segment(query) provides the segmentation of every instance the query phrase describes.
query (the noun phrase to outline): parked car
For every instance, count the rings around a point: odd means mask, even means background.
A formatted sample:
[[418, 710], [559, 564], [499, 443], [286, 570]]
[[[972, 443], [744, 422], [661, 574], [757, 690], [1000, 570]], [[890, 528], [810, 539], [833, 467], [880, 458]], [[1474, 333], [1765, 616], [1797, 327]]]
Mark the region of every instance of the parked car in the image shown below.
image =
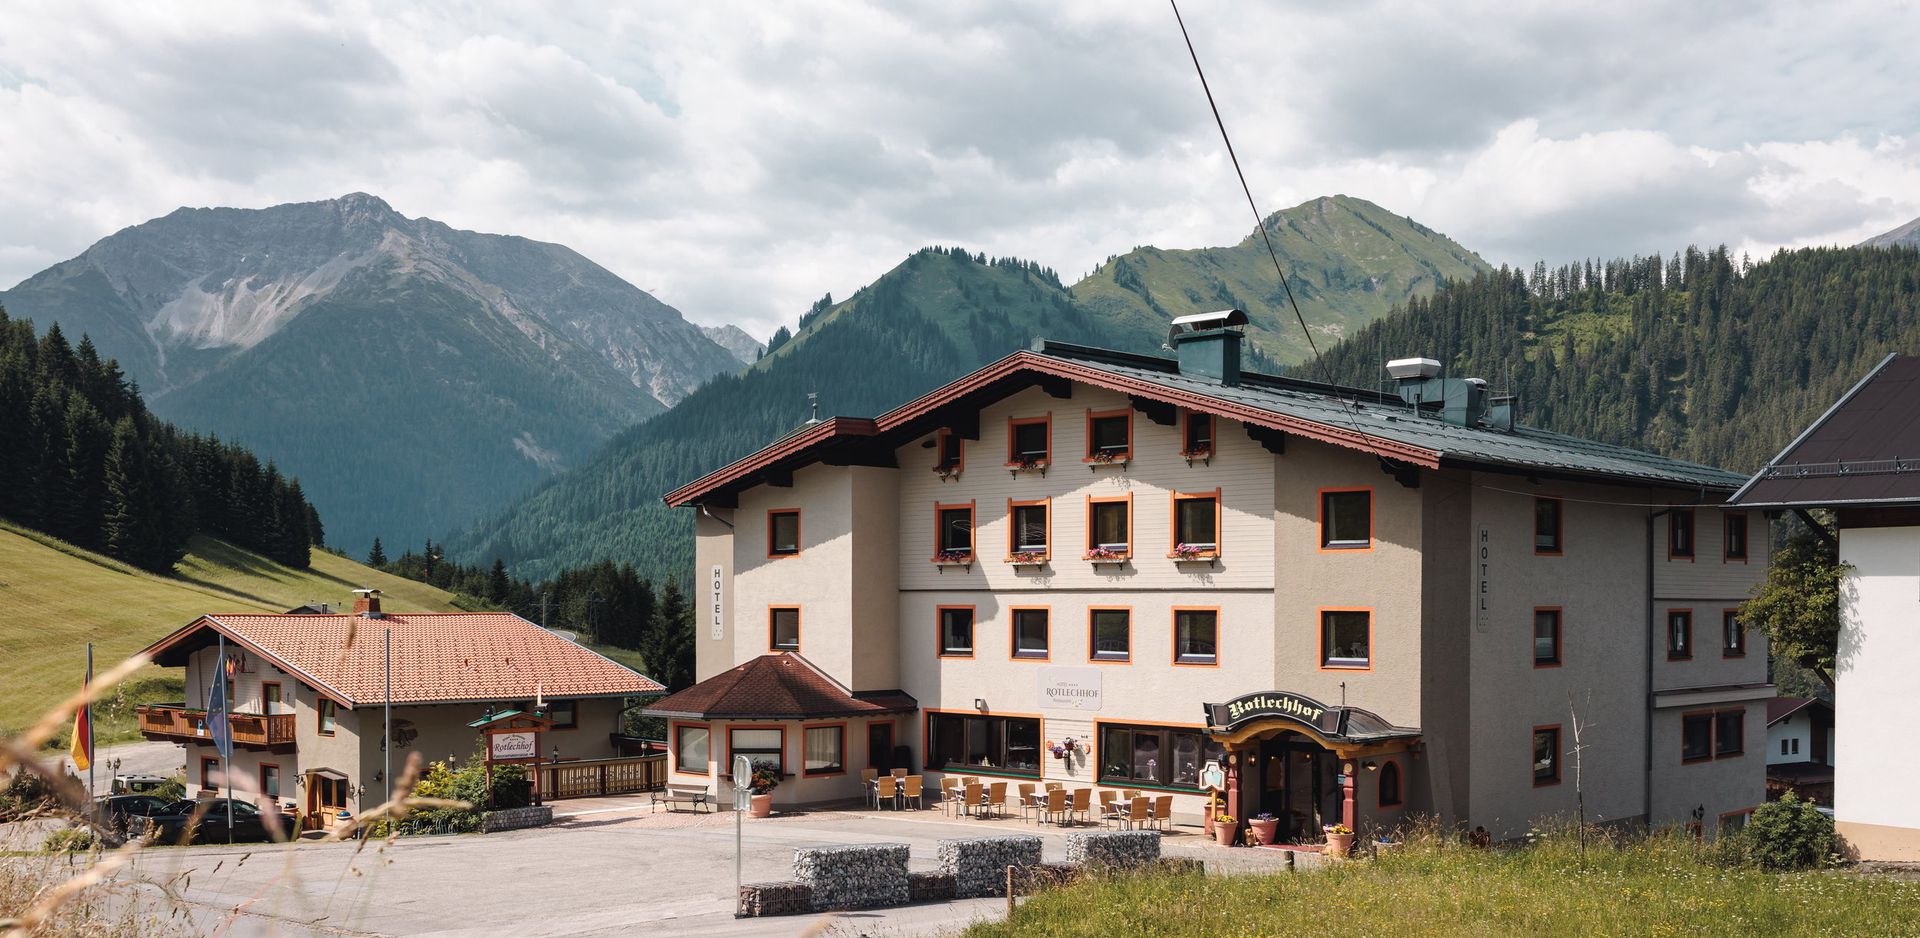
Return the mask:
[[[175, 801], [144, 819], [144, 823], [136, 826], [134, 834], [154, 833], [153, 842], [160, 844], [185, 844], [191, 831], [191, 843], [261, 842], [273, 839], [259, 809], [254, 804], [236, 799], [208, 798]], [[229, 804], [231, 808], [231, 838], [228, 829]], [[283, 825], [282, 836], [287, 836]]]
[[123, 794], [96, 798], [95, 804], [98, 823], [111, 830], [123, 834], [128, 832], [132, 818], [148, 818], [165, 810], [172, 803], [165, 799], [145, 794]]
[[113, 777], [110, 786], [110, 795], [150, 795], [167, 786], [171, 780], [162, 776], [147, 774], [124, 774]]

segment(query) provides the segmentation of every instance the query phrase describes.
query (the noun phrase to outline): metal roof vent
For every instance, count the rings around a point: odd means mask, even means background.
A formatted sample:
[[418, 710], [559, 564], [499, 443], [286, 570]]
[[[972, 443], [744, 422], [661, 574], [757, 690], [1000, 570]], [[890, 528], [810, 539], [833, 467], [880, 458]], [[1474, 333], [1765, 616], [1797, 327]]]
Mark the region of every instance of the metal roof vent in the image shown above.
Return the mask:
[[1227, 386], [1236, 386], [1240, 380], [1241, 346], [1244, 336], [1241, 328], [1251, 321], [1244, 310], [1229, 309], [1183, 316], [1171, 320], [1166, 347], [1176, 352], [1180, 374], [1216, 381]]
[[1435, 359], [1415, 357], [1390, 361], [1387, 366], [1389, 374], [1396, 382], [1399, 396], [1421, 414], [1430, 412], [1444, 422], [1457, 426], [1471, 428], [1479, 426], [1487, 413], [1486, 380], [1476, 378], [1459, 379], [1443, 377], [1440, 363]]
[[1390, 376], [1396, 380], [1423, 379], [1440, 376], [1442, 369], [1441, 362], [1430, 358], [1404, 358], [1389, 361], [1386, 366]]

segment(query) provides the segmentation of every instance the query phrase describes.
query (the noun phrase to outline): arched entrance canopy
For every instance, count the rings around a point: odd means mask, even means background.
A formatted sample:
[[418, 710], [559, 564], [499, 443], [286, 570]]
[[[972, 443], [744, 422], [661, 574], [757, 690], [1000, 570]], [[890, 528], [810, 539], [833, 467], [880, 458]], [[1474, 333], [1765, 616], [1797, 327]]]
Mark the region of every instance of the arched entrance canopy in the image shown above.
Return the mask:
[[1292, 730], [1314, 738], [1327, 748], [1345, 756], [1357, 755], [1392, 744], [1418, 739], [1422, 732], [1417, 728], [1396, 726], [1371, 711], [1356, 707], [1331, 707], [1303, 695], [1282, 691], [1268, 691], [1245, 695], [1223, 703], [1205, 704], [1208, 731], [1217, 740], [1232, 748], [1277, 729]]

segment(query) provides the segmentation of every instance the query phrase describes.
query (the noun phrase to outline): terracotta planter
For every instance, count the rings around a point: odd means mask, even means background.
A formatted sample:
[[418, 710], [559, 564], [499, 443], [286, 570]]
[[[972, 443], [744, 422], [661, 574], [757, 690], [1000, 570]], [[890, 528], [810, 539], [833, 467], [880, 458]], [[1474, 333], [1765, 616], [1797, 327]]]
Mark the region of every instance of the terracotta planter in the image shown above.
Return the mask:
[[1354, 838], [1354, 834], [1327, 834], [1326, 843], [1322, 852], [1326, 857], [1338, 859], [1347, 857], [1350, 853]]
[[1214, 826], [1214, 835], [1216, 842], [1222, 846], [1233, 846], [1237, 840], [1238, 822], [1217, 822]]
[[772, 793], [754, 794], [750, 796], [750, 817], [765, 818], [770, 816], [771, 811]]
[[1277, 830], [1279, 822], [1278, 818], [1265, 820], [1255, 819], [1248, 822], [1250, 830], [1250, 839], [1257, 845], [1269, 845], [1277, 843]]
[[1215, 826], [1213, 820], [1215, 808], [1211, 801], [1203, 807], [1203, 835], [1209, 838], [1214, 837]]

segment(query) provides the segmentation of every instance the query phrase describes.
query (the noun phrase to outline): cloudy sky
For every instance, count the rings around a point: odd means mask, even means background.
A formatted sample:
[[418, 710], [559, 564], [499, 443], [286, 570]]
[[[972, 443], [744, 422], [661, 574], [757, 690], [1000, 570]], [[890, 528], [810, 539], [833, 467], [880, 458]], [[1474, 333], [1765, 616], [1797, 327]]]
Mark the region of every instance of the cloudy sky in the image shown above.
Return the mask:
[[[1038, 259], [1074, 280], [1106, 256], [1142, 243], [1173, 247], [1235, 243], [1252, 228], [1168, 6], [1153, 0], [1074, 2], [526, 4], [56, 3], [10, 3], [0, 42], [0, 285], [9, 285], [115, 231], [185, 205], [261, 206], [371, 191], [405, 214], [569, 244], [701, 322], [737, 322], [761, 337], [826, 291], [843, 296], [928, 243]], [[1264, 211], [1337, 192], [1366, 198], [1441, 230], [1496, 263], [1669, 251], [1688, 243], [1725, 243], [1760, 255], [1780, 246], [1856, 242], [1920, 215], [1920, 91], [1910, 61], [1920, 42], [1920, 8], [1905, 2], [1596, 4], [1273, 3], [1186, 0], [1182, 9]]]

